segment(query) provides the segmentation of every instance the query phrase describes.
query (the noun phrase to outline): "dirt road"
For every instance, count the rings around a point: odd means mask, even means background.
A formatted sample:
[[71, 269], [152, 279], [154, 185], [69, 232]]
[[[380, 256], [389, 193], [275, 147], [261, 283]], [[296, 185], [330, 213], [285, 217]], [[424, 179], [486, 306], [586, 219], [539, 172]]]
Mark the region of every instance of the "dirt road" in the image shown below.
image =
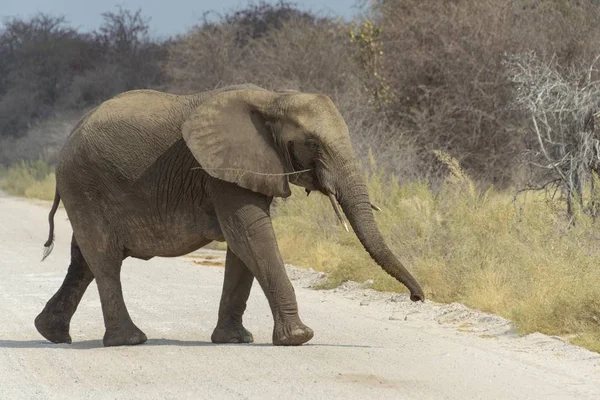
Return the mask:
[[[62, 282], [69, 260], [70, 227], [63, 209], [57, 214], [56, 249], [44, 263], [39, 262], [46, 236], [48, 204], [0, 196], [0, 399], [92, 398], [97, 399], [212, 398], [319, 399], [600, 399], [600, 355], [564, 343], [559, 339], [537, 334], [521, 337], [514, 334], [509, 323], [501, 318], [470, 310], [460, 305], [412, 304], [405, 297], [378, 293], [349, 284], [334, 291], [317, 291], [307, 288], [319, 274], [291, 269], [303, 320], [316, 331], [314, 339], [305, 346], [291, 348], [275, 347], [270, 344], [272, 321], [266, 300], [258, 285], [254, 287], [245, 317], [246, 326], [254, 333], [256, 343], [249, 345], [212, 345], [209, 337], [216, 320], [223, 270], [219, 265], [223, 253], [205, 252], [193, 258], [139, 260], [126, 260], [123, 272], [124, 293], [132, 318], [150, 339], [146, 344], [134, 347], [102, 348], [101, 339], [104, 331], [96, 284], [90, 286], [71, 324], [72, 345], [55, 345], [47, 342], [34, 330], [33, 319]], [[210, 266], [199, 265], [204, 258]]]

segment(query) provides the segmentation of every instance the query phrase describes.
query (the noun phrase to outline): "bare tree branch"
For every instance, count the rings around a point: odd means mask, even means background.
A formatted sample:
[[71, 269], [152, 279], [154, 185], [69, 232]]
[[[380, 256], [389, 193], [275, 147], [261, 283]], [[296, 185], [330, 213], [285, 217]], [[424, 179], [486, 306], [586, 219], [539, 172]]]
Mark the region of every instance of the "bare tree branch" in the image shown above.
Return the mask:
[[549, 61], [540, 60], [534, 52], [507, 56], [504, 65], [508, 72], [509, 78], [516, 86], [515, 107], [524, 111], [529, 115], [534, 136], [537, 149], [529, 148], [526, 154], [528, 164], [553, 172], [548, 179], [552, 182], [560, 180], [566, 196], [569, 212], [573, 213], [573, 200], [584, 206], [583, 192], [587, 182], [592, 178], [592, 172], [598, 169], [600, 143], [595, 122], [600, 105], [600, 81], [592, 80], [596, 62], [600, 59], [600, 55], [595, 58], [589, 67], [579, 70], [572, 68], [566, 71], [559, 68], [554, 57]]

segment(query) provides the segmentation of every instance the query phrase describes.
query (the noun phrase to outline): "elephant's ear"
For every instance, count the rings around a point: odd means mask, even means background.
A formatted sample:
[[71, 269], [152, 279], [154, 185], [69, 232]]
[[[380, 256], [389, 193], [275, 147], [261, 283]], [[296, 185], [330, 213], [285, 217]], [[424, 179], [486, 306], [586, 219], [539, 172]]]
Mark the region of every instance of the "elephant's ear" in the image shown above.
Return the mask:
[[252, 91], [240, 90], [220, 93], [207, 100], [196, 108], [182, 126], [182, 134], [187, 145], [202, 168], [213, 177], [236, 184], [247, 189], [270, 196], [287, 197], [291, 194], [285, 168], [278, 152], [276, 141], [268, 125], [273, 123], [276, 118], [272, 111], [278, 109], [275, 105], [281, 94], [265, 91]]

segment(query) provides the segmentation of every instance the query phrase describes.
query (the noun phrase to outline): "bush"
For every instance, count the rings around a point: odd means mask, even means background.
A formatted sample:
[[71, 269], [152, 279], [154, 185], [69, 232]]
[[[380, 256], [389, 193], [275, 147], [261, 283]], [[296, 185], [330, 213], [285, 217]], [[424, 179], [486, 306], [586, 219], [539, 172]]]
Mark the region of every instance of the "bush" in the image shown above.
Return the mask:
[[148, 38], [148, 20], [142, 16], [141, 11], [132, 12], [118, 7], [116, 12], [102, 13], [103, 23], [98, 31], [81, 33], [66, 23], [65, 18], [39, 14], [28, 19], [10, 18], [0, 28], [0, 137], [23, 137], [32, 125], [53, 116], [58, 112], [68, 112], [93, 106], [119, 93], [127, 90], [160, 86], [165, 81], [160, 65], [166, 54], [164, 42]]
[[49, 117], [53, 111], [53, 107], [61, 95], [61, 91], [68, 87], [76, 68], [86, 68], [88, 54], [85, 34], [81, 35], [74, 29], [67, 26], [63, 17], [56, 17], [40, 14], [26, 20], [15, 18], [7, 20], [0, 31], [0, 70], [3, 74], [0, 84], [0, 136], [21, 136], [32, 121]]
[[505, 55], [533, 51], [543, 57], [555, 57], [562, 69], [577, 66], [589, 66], [596, 55], [600, 53], [600, 7], [589, 1], [560, 1], [464, 0], [441, 2], [414, 0], [387, 0], [374, 2], [373, 19], [382, 26], [380, 38], [383, 42], [384, 64], [382, 73], [386, 80], [393, 100], [388, 109], [395, 121], [415, 137], [421, 158], [430, 166], [434, 165], [431, 150], [442, 149], [454, 155], [477, 180], [498, 185], [511, 185], [522, 178], [521, 157], [528, 132], [528, 116], [511, 106], [513, 98], [513, 87], [506, 77], [502, 63]]
[[352, 67], [350, 47], [343, 33], [333, 21], [325, 18], [319, 18], [291, 7], [288, 3], [281, 2], [273, 6], [262, 3], [248, 9], [226, 14], [215, 22], [204, 22], [173, 42], [169, 49], [169, 56], [165, 69], [171, 79], [172, 88], [180, 91], [195, 92], [233, 84], [251, 82], [269, 89], [293, 89], [305, 91], [320, 91], [332, 94], [354, 84], [351, 74], [346, 73]]
[[75, 111], [62, 114], [56, 114], [51, 118], [45, 120], [34, 124], [29, 128], [26, 135], [18, 138], [0, 138], [0, 164], [9, 165], [17, 164], [21, 161], [34, 161], [41, 159], [52, 164], [55, 162], [64, 141], [66, 139], [81, 116], [81, 112]]

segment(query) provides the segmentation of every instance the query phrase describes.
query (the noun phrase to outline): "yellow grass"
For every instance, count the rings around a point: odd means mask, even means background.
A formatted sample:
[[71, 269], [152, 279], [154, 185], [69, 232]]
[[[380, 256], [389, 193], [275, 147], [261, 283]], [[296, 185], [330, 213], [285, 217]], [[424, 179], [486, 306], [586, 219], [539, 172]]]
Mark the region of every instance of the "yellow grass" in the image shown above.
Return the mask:
[[[514, 193], [503, 193], [493, 190], [479, 191], [454, 160], [447, 158], [451, 172], [443, 187], [435, 193], [424, 183], [408, 183], [401, 186], [393, 179], [384, 179], [381, 175], [371, 174], [367, 177], [371, 198], [384, 210], [376, 214], [378, 225], [391, 248], [420, 281], [429, 299], [444, 302], [459, 302], [512, 319], [522, 333], [539, 332], [567, 337], [576, 343], [600, 352], [600, 222], [594, 224], [590, 216], [579, 214], [576, 225], [570, 227], [561, 202], [536, 193], [523, 194], [513, 201]], [[280, 248], [286, 262], [330, 272], [329, 287], [347, 280], [363, 281], [373, 279], [375, 289], [401, 291], [406, 290], [382, 271], [369, 257], [353, 234], [345, 232], [339, 225], [328, 201], [324, 196], [312, 195], [308, 198], [296, 188], [292, 197], [284, 201], [278, 201], [274, 221]]]
[[46, 200], [53, 200], [55, 191], [55, 176], [48, 164], [40, 160], [35, 162], [22, 162], [5, 169], [0, 170], [0, 189], [8, 193], [13, 195]]
[[[443, 187], [434, 192], [423, 182], [414, 182], [401, 185], [393, 178], [386, 179], [379, 173], [368, 174], [367, 179], [371, 197], [382, 209], [376, 216], [379, 227], [391, 248], [420, 281], [428, 298], [442, 302], [457, 301], [513, 320], [522, 333], [539, 332], [567, 337], [575, 343], [600, 352], [600, 223], [581, 213], [577, 217], [577, 223], [572, 227], [565, 215], [563, 203], [539, 193], [523, 194], [513, 201], [513, 193], [490, 190], [480, 192], [455, 161], [440, 154], [449, 167], [450, 173]], [[383, 272], [368, 256], [353, 233], [346, 233], [339, 224], [328, 200], [316, 192], [307, 198], [302, 189], [294, 187], [294, 195], [287, 200], [277, 200], [273, 213], [279, 245], [286, 262], [328, 272], [330, 277], [326, 287], [333, 287], [347, 280], [362, 282], [373, 278], [373, 287], [379, 290], [404, 291], [403, 287]], [[11, 194], [47, 199], [54, 196], [54, 176], [44, 163], [22, 163], [0, 173], [0, 187]]]

